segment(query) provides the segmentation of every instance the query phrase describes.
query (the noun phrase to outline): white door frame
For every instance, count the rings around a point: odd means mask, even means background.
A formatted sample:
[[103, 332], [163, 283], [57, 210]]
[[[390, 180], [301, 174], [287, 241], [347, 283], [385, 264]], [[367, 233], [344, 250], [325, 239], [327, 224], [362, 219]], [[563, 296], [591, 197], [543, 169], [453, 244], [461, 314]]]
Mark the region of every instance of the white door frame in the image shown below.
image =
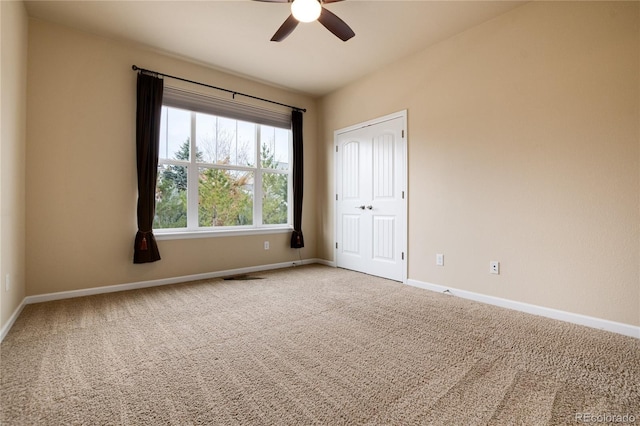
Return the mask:
[[339, 220], [337, 206], [337, 196], [339, 191], [337, 179], [338, 173], [338, 163], [337, 159], [338, 151], [338, 136], [341, 134], [373, 125], [398, 118], [401, 118], [403, 122], [403, 132], [401, 140], [403, 144], [403, 156], [402, 160], [404, 172], [401, 178], [401, 186], [404, 194], [402, 206], [404, 219], [402, 228], [399, 231], [402, 241], [401, 245], [403, 254], [403, 269], [402, 283], [407, 284], [408, 266], [408, 249], [407, 245], [408, 239], [408, 168], [407, 154], [408, 148], [407, 113], [407, 109], [376, 118], [340, 129], [334, 131], [334, 217], [334, 265], [337, 265], [337, 254], [338, 256], [337, 242], [339, 238], [338, 233], [337, 220]]

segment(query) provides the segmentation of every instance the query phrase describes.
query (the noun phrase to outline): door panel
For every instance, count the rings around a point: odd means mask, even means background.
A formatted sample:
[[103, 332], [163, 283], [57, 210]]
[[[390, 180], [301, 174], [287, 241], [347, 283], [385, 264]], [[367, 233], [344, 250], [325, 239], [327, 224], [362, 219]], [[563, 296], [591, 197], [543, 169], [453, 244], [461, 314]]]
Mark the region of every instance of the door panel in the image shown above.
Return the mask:
[[388, 216], [373, 216], [373, 259], [379, 261], [393, 261], [394, 257], [395, 241], [394, 237], [395, 233], [395, 218]]
[[343, 164], [342, 177], [342, 189], [343, 199], [358, 199], [360, 191], [359, 158], [359, 141], [356, 140], [345, 143], [343, 147], [342, 160]]
[[403, 197], [405, 177], [405, 143], [402, 133], [404, 122], [403, 117], [398, 117], [336, 134], [337, 151], [336, 156], [336, 242], [336, 266], [402, 281], [404, 276], [404, 261], [403, 254], [406, 238], [406, 202]]
[[343, 215], [343, 253], [353, 256], [362, 257], [360, 250], [360, 232], [361, 226], [360, 217], [355, 215]]
[[394, 159], [394, 139], [393, 135], [387, 134], [376, 136], [373, 142], [373, 198], [377, 200], [383, 198], [393, 198], [394, 194], [394, 170], [395, 166]]

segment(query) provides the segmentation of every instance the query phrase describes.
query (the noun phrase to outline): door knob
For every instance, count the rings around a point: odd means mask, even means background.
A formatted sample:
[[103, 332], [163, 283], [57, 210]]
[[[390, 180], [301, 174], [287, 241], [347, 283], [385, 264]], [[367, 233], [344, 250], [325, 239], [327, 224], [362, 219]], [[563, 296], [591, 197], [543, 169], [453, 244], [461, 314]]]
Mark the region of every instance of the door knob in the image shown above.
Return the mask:
[[355, 208], [363, 210], [365, 209], [365, 206], [363, 205], [359, 206], [356, 206]]
[[371, 210], [374, 208], [372, 207], [374, 206], [370, 205], [366, 207], [367, 209]]

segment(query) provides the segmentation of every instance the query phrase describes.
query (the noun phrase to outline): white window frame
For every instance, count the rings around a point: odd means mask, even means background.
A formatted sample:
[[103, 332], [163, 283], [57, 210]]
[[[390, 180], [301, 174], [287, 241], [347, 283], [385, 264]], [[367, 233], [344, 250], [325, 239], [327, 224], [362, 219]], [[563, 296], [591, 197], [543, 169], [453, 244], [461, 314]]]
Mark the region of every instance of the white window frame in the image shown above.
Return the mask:
[[[197, 144], [196, 137], [196, 113], [200, 112], [220, 117], [225, 117], [219, 111], [209, 112], [202, 109], [196, 110], [180, 106], [176, 107], [163, 102], [163, 107], [172, 107], [190, 111], [191, 116], [190, 153], [189, 161], [159, 158], [158, 165], [170, 165], [187, 167], [187, 228], [153, 228], [157, 240], [165, 240], [195, 238], [204, 238], [222, 236], [270, 234], [291, 232], [293, 228], [292, 223], [292, 194], [293, 190], [292, 173], [293, 148], [291, 127], [288, 130], [288, 168], [284, 170], [263, 168], [261, 159], [262, 145], [261, 124], [282, 128], [282, 126], [274, 126], [270, 123], [256, 123], [245, 118], [227, 117], [236, 120], [252, 122], [255, 126], [255, 166], [248, 166], [204, 163], [196, 161]], [[202, 168], [223, 169], [237, 171], [245, 171], [254, 173], [253, 210], [253, 224], [240, 226], [206, 227], [200, 227], [198, 221], [198, 203], [199, 171]], [[274, 173], [287, 175], [287, 224], [263, 224], [262, 209], [263, 192], [262, 179], [264, 173]]]

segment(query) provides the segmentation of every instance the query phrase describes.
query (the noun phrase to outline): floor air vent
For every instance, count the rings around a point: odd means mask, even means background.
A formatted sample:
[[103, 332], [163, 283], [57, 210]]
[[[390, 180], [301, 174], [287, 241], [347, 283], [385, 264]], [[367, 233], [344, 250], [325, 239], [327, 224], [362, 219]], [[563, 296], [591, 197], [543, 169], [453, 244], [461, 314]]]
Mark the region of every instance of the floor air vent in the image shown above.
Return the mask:
[[223, 277], [223, 280], [256, 280], [263, 279], [262, 277], [258, 277], [245, 274], [241, 275], [237, 275], [225, 277]]

